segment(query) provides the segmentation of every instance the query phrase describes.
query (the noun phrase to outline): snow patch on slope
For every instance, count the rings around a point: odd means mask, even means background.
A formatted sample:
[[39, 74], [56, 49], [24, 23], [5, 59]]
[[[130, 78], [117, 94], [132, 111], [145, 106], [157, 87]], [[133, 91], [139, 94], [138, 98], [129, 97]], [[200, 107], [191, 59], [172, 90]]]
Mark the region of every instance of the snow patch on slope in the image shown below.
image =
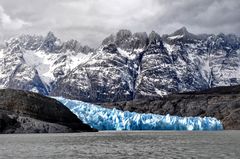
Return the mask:
[[163, 90], [158, 90], [160, 89], [155, 88], [155, 92], [160, 96], [162, 97], [168, 94], [167, 91]]
[[[31, 66], [37, 70], [42, 81], [46, 83], [48, 85], [55, 80], [53, 73], [56, 68], [60, 66], [64, 66], [65, 68], [65, 73], [70, 70], [74, 69], [76, 67], [80, 64], [85, 62], [89, 60], [92, 55], [92, 54], [88, 53], [90, 54], [79, 53], [75, 54], [71, 52], [67, 52], [62, 54], [54, 53], [46, 53], [42, 51], [26, 51], [23, 53], [23, 57], [27, 65]], [[63, 61], [57, 63], [57, 59], [58, 60], [63, 57], [64, 57]]]
[[135, 59], [137, 54], [138, 54], [138, 53], [143, 51], [143, 49], [135, 49], [131, 52], [126, 51], [120, 48], [118, 48], [118, 51], [122, 56], [127, 58], [131, 60]]
[[179, 39], [183, 37], [185, 35], [178, 35], [169, 37], [168, 38], [172, 40], [175, 39]]
[[169, 45], [171, 44], [164, 43], [164, 46], [170, 54], [171, 53], [176, 49], [174, 49], [174, 45]]

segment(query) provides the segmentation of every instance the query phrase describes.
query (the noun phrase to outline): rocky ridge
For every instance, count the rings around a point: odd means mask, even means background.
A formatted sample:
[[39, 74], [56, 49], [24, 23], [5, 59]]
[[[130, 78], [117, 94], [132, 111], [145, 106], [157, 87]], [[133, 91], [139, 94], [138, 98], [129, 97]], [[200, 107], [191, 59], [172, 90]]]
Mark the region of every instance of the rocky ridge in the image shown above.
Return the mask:
[[25, 91], [8, 89], [0, 90], [0, 133], [42, 133], [71, 132], [92, 131], [96, 131], [89, 126], [85, 124], [75, 115], [67, 108], [62, 104], [56, 100], [51, 98], [46, 97], [39, 94]]

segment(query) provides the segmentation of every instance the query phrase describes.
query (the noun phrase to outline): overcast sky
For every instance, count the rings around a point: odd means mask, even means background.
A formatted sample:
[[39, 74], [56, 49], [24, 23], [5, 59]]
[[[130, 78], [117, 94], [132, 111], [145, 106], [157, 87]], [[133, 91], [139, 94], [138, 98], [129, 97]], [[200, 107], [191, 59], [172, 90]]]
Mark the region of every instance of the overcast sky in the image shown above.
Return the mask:
[[161, 34], [170, 33], [183, 26], [186, 26], [190, 32], [197, 33], [233, 33], [240, 34], [240, 0], [0, 0], [0, 40], [6, 39], [11, 36], [15, 36], [22, 33], [39, 34], [45, 35], [48, 31], [52, 31], [60, 38], [64, 40], [68, 40], [73, 38], [78, 40], [84, 44], [88, 44], [94, 47], [98, 46], [105, 37], [123, 28], [131, 30], [133, 32], [145, 31], [148, 33], [153, 30], [154, 30]]

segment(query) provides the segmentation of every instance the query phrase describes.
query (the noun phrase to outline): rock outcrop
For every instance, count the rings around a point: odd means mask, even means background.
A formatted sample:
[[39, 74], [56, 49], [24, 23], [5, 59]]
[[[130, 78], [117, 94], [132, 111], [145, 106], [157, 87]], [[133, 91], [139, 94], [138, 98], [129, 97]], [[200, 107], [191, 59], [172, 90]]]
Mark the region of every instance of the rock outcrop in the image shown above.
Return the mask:
[[66, 132], [96, 131], [84, 123], [66, 107], [55, 99], [49, 98], [35, 93], [17, 90], [9, 89], [0, 90], [0, 133], [43, 133]]
[[142, 113], [150, 113], [166, 115], [167, 114], [181, 116], [203, 116], [214, 117], [222, 121], [224, 129], [240, 129], [240, 86], [232, 86], [228, 87], [218, 87], [198, 92], [191, 92], [164, 96], [161, 98], [144, 98], [126, 102], [110, 103], [105, 103], [104, 105], [109, 108], [113, 108], [114, 107], [121, 110], [125, 110], [137, 112]]

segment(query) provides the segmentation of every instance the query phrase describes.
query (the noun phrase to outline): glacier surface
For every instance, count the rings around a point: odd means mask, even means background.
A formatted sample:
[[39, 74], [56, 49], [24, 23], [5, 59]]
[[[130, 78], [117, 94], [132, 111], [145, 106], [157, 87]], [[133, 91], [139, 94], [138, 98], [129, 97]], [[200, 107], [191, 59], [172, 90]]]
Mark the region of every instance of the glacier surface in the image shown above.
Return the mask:
[[114, 108], [114, 109], [103, 108], [103, 107], [96, 105], [75, 100], [66, 99], [62, 97], [52, 97], [59, 101], [65, 105], [85, 123], [90, 125], [90, 126], [99, 130], [191, 130], [222, 130], [223, 128], [221, 121], [211, 117], [182, 117], [166, 115], [146, 114], [142, 114], [133, 112], [125, 111], [121, 111]]

